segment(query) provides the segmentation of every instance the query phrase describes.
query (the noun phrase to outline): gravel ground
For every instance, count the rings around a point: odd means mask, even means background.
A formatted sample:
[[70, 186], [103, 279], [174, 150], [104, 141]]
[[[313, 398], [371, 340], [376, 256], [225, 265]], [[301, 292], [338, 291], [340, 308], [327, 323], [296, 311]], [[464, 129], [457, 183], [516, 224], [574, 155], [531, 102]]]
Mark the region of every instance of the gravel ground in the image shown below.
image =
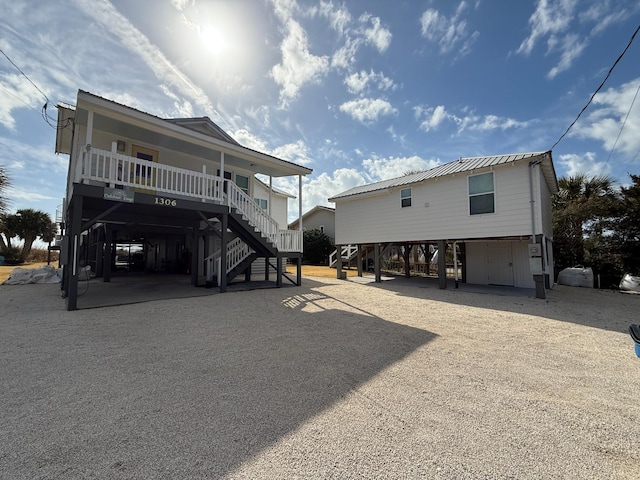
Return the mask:
[[56, 285], [1, 286], [0, 293], [0, 477], [4, 479], [147, 478], [473, 478], [575, 478], [640, 479], [640, 363], [626, 329], [630, 323], [638, 323], [640, 296], [556, 286], [547, 300], [421, 288], [409, 283], [360, 284], [332, 279], [304, 277], [302, 287], [251, 291], [67, 312]]

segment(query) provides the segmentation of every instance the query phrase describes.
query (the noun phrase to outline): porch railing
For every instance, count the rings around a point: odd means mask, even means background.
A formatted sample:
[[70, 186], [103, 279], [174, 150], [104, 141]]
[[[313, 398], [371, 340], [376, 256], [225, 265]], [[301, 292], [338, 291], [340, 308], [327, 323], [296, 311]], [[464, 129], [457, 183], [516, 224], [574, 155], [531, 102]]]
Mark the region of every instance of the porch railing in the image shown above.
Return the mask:
[[278, 228], [278, 223], [271, 217], [249, 196], [234, 183], [228, 182], [228, 192], [227, 200], [230, 207], [235, 209], [245, 217], [247, 221], [265, 236], [279, 251], [294, 252], [302, 252], [302, 233], [298, 230], [283, 230]]
[[[353, 259], [357, 253], [358, 249], [357, 245], [344, 245], [341, 247], [341, 251], [340, 255], [343, 260], [349, 261]], [[332, 267], [337, 263], [337, 254], [338, 250], [336, 250], [330, 254], [329, 261], [329, 266]]]
[[[111, 187], [120, 186], [152, 191], [169, 195], [178, 195], [227, 205], [242, 214], [251, 225], [259, 231], [279, 250], [293, 252], [302, 252], [302, 232], [295, 230], [280, 230], [276, 221], [267, 214], [255, 201], [235, 184], [220, 177], [206, 173], [206, 165], [200, 172], [149, 161], [111, 151], [88, 147], [83, 152], [76, 166], [75, 181], [79, 182], [83, 180], [103, 182]], [[227, 186], [227, 193], [224, 192], [225, 181]]]
[[157, 192], [191, 197], [207, 201], [222, 202], [223, 196], [223, 178], [206, 173], [206, 165], [200, 172], [144, 160], [110, 151], [93, 148], [89, 148], [83, 153], [80, 173], [76, 175], [77, 179], [100, 181], [112, 186], [116, 185], [143, 189]]

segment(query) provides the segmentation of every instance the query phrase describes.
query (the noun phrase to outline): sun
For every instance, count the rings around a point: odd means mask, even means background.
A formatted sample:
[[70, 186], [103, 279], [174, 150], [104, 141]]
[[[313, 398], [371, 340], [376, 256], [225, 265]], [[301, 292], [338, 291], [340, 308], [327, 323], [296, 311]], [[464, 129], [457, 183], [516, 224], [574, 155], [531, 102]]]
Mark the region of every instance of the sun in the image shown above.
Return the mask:
[[228, 44], [225, 35], [221, 30], [211, 27], [204, 27], [200, 32], [201, 40], [206, 48], [210, 51], [215, 54], [221, 53], [228, 49]]

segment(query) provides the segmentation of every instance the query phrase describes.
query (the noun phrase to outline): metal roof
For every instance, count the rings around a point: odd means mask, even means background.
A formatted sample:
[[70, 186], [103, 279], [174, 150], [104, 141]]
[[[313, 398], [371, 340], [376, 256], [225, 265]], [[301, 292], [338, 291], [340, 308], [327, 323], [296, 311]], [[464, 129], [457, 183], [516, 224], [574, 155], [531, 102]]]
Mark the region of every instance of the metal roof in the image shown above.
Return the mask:
[[390, 188], [414, 184], [436, 178], [463, 172], [469, 172], [480, 169], [522, 161], [540, 161], [543, 173], [551, 193], [555, 193], [558, 189], [556, 176], [551, 157], [551, 151], [544, 152], [534, 152], [475, 157], [462, 157], [457, 160], [441, 165], [429, 170], [369, 184], [352, 188], [328, 199], [330, 202], [347, 197], [386, 190]]

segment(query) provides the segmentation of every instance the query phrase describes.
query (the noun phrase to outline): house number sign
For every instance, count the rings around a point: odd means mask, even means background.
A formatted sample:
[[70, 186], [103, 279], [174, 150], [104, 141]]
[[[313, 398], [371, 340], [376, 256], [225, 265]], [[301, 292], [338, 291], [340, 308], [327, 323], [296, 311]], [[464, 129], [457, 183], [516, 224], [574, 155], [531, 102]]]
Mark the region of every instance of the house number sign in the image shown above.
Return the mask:
[[177, 201], [175, 199], [171, 199], [162, 197], [155, 197], [155, 204], [160, 205], [175, 207], [177, 205]]

